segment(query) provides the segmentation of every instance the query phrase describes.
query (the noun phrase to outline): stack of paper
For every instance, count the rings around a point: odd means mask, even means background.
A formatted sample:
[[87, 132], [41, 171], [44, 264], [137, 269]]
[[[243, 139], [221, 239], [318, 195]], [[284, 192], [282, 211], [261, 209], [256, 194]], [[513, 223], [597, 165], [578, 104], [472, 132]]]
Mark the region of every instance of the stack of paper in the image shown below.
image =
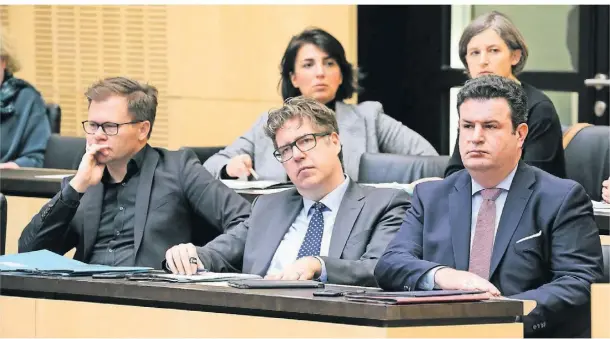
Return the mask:
[[144, 272], [151, 271], [153, 268], [145, 267], [118, 267], [102, 265], [94, 265], [88, 264], [62, 256], [47, 250], [40, 250], [31, 252], [0, 256], [0, 272], [10, 272], [13, 274], [33, 274], [48, 275], [71, 276], [84, 276], [103, 273], [114, 272]]
[[195, 275], [162, 274], [141, 274], [130, 276], [128, 280], [149, 281], [161, 281], [165, 282], [188, 283], [211, 282], [223, 282], [239, 280], [256, 279], [262, 279], [262, 277], [254, 274], [229, 273], [202, 272]]

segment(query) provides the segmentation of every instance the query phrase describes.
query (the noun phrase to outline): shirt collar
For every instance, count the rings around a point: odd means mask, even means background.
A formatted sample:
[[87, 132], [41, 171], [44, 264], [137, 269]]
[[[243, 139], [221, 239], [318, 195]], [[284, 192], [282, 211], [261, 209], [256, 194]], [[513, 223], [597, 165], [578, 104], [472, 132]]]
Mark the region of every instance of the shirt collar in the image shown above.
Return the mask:
[[[349, 184], [349, 177], [344, 173], [345, 180], [332, 191], [319, 201], [322, 203], [331, 211], [336, 211], [338, 210]], [[308, 214], [315, 201], [303, 197], [303, 202], [305, 210]]]
[[[145, 159], [146, 151], [150, 147], [147, 143], [143, 148], [136, 153], [129, 161], [127, 167], [127, 172], [123, 182], [127, 182], [134, 174], [138, 173], [142, 166]], [[106, 167], [102, 179], [102, 183], [110, 183], [110, 175]]]
[[[509, 191], [511, 185], [518, 167], [518, 163], [514, 169], [510, 172], [506, 178], [501, 181], [497, 186], [496, 184], [496, 188], [500, 188], [504, 190]], [[472, 189], [472, 194], [473, 196], [477, 193], [485, 188], [480, 185], [471, 177]]]

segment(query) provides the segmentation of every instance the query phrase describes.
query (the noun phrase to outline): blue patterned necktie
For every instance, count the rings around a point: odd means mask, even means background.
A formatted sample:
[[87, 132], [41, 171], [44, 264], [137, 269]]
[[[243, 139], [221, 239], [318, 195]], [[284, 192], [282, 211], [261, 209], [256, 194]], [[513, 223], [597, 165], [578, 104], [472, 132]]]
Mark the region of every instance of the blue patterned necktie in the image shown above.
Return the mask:
[[326, 207], [325, 205], [319, 202], [317, 202], [310, 208], [314, 209], [314, 213], [311, 219], [304, 239], [297, 256], [297, 259], [307, 256], [316, 256], [320, 254], [321, 245], [324, 228], [324, 224], [323, 211]]

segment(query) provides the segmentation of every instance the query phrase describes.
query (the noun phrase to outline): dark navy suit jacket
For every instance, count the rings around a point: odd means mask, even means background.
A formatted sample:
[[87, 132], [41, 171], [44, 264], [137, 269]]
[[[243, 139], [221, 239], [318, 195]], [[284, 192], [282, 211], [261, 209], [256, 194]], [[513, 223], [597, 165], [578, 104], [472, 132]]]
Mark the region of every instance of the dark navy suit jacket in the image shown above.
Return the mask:
[[[525, 336], [554, 336], [569, 337], [590, 335], [590, 284], [601, 279], [603, 272], [603, 261], [598, 229], [593, 216], [592, 205], [582, 186], [573, 181], [558, 178], [541, 170], [520, 162], [505, 202], [495, 239], [490, 268], [490, 280], [505, 297], [535, 300], [538, 306], [528, 315], [523, 317]], [[412, 203], [399, 232], [391, 242], [375, 268], [375, 277], [382, 288], [389, 290], [415, 290], [419, 279], [429, 270], [440, 265], [468, 271], [471, 225], [471, 177], [466, 170], [461, 170], [440, 181], [428, 182], [417, 185], [413, 196]], [[537, 234], [542, 234], [517, 243], [520, 239]]]

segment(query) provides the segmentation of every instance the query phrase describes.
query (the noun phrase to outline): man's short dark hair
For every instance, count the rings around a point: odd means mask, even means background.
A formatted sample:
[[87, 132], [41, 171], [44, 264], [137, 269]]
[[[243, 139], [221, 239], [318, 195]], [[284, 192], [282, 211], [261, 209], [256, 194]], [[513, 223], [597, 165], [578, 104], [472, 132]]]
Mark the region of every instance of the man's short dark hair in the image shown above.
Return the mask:
[[511, 119], [514, 132], [520, 123], [527, 123], [528, 116], [527, 105], [527, 97], [521, 85], [515, 81], [508, 78], [496, 75], [485, 75], [468, 80], [458, 93], [457, 98], [457, 104], [458, 116], [460, 113], [460, 106], [467, 100], [471, 99], [479, 101], [497, 98], [502, 98], [506, 100], [509, 106], [511, 113]]
[[133, 119], [141, 121], [150, 121], [150, 129], [148, 135], [149, 139], [151, 134], [156, 115], [158, 90], [153, 86], [139, 83], [138, 81], [124, 77], [110, 77], [97, 82], [90, 87], [85, 94], [90, 105], [91, 101], [102, 101], [113, 95], [122, 96], [128, 99], [128, 111], [132, 116]]
[[[285, 126], [286, 122], [294, 118], [298, 118], [301, 124], [305, 118], [309, 120], [311, 124], [317, 128], [319, 132], [339, 133], [338, 124], [335, 112], [323, 104], [314, 99], [303, 96], [286, 99], [283, 106], [277, 109], [273, 109], [269, 111], [266, 125], [264, 127], [264, 132], [272, 141], [276, 149], [278, 147], [276, 139], [277, 131]], [[342, 167], [344, 170], [342, 147], [338, 155]]]

